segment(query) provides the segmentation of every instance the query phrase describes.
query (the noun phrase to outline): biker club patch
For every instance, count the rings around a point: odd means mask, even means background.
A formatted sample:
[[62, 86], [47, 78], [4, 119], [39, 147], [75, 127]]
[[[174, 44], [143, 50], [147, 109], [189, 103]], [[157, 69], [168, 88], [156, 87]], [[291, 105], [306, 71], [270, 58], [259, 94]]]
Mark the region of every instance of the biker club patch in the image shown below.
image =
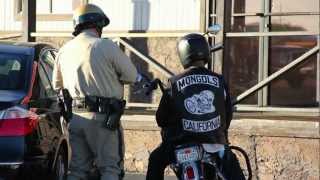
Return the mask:
[[190, 75], [185, 77], [184, 77], [178, 80], [177, 83], [177, 87], [178, 91], [180, 91], [189, 86], [193, 85], [204, 84], [212, 86], [219, 88], [219, 81], [218, 77], [209, 75]]
[[194, 94], [194, 95], [184, 100], [184, 104], [185, 108], [189, 113], [197, 115], [201, 115], [215, 112], [215, 106], [213, 105], [214, 97], [214, 93], [208, 90], [203, 90], [205, 91], [202, 91], [198, 94]]

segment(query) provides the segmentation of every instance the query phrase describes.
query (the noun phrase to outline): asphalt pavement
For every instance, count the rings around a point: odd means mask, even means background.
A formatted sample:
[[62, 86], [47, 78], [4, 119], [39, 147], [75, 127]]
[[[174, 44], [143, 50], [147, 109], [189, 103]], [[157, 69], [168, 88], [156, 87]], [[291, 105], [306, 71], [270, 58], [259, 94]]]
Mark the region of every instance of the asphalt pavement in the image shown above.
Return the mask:
[[[123, 179], [126, 180], [145, 180], [145, 175], [141, 174], [126, 174], [125, 178]], [[177, 180], [175, 177], [171, 176], [169, 176], [171, 177], [167, 176], [163, 179], [166, 180]]]

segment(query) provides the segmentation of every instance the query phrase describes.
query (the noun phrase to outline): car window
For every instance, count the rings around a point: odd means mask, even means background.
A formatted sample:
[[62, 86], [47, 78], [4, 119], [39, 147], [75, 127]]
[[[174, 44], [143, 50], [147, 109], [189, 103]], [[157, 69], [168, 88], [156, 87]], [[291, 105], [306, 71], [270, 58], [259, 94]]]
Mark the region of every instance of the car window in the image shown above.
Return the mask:
[[54, 58], [52, 54], [50, 49], [48, 49], [41, 52], [39, 62], [39, 74], [41, 82], [42, 85], [45, 90], [46, 95], [50, 97], [55, 96], [56, 92], [53, 89], [51, 84], [52, 80], [52, 76], [54, 63]]
[[0, 54], [0, 90], [19, 90], [24, 89], [27, 76], [26, 77], [25, 68], [25, 61], [20, 57], [15, 55], [5, 54]]

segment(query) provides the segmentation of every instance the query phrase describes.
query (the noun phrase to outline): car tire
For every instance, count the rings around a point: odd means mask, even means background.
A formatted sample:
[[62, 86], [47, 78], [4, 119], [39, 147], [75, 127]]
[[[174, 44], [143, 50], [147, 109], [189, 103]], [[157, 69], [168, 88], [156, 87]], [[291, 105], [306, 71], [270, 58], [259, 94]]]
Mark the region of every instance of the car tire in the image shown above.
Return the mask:
[[62, 147], [59, 151], [57, 156], [56, 159], [54, 167], [51, 178], [51, 180], [66, 180], [67, 176], [68, 167], [67, 162], [67, 157], [64, 149]]

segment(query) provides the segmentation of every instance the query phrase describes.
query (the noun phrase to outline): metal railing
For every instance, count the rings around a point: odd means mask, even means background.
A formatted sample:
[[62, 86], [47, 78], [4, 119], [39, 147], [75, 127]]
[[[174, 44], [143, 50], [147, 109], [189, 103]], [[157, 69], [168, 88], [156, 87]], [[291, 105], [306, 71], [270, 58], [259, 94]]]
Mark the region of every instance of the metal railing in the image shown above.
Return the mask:
[[118, 39], [113, 40], [119, 43], [129, 50], [129, 51], [133, 53], [139, 57], [147, 63], [162, 73], [168, 78], [174, 75], [174, 73], [172, 72], [164, 66], [155, 60], [150, 58], [146, 56], [131, 45], [127, 42], [121, 38], [116, 38]]
[[[141, 32], [128, 32], [122, 31], [124, 32], [103, 31], [102, 37], [105, 38], [120, 38], [118, 37], [125, 38], [144, 38], [163, 37], [180, 37], [184, 36], [187, 32]], [[36, 31], [38, 32], [33, 32], [31, 33], [31, 37], [62, 37], [71, 38], [73, 37], [72, 32], [73, 31], [56, 32], [58, 31]], [[197, 30], [196, 30], [192, 32], [197, 32]]]
[[[116, 38], [112, 40], [117, 43], [119, 45], [121, 45], [128, 50], [137, 56], [142, 60], [144, 61], [152, 67], [156, 69], [156, 70], [160, 72], [168, 78], [169, 78], [174, 75], [174, 73], [164, 66], [155, 60], [145, 55], [134, 47], [132, 45], [122, 38]], [[136, 107], [149, 108], [153, 108], [153, 109], [157, 108], [158, 105], [157, 104], [147, 103], [129, 103], [131, 102], [127, 103], [127, 107]]]
[[274, 80], [291, 69], [297, 66], [303, 62], [307, 61], [309, 57], [315, 54], [319, 51], [319, 46], [316, 46], [296, 59], [279, 70], [275, 72], [254, 86], [250, 88], [249, 89], [238, 96], [236, 98], [234, 102], [233, 101], [233, 105], [237, 104], [241, 101], [254, 93], [264, 87], [268, 85]]
[[16, 38], [18, 38], [22, 37], [22, 34], [11, 34], [7, 35], [0, 35], [0, 40], [8, 40]]
[[315, 31], [290, 31], [292, 32], [285, 31], [281, 32], [282, 31], [278, 32], [230, 32], [226, 33], [226, 37], [264, 37], [273, 36], [271, 37], [280, 36], [304, 36], [319, 35], [319, 32]]
[[234, 13], [233, 12], [232, 17], [237, 17], [254, 16], [254, 17], [257, 16], [263, 17], [268, 16], [295, 16], [300, 15], [307, 16], [311, 15], [310, 16], [320, 15], [320, 12], [271, 12], [267, 13], [257, 12], [255, 13]]

